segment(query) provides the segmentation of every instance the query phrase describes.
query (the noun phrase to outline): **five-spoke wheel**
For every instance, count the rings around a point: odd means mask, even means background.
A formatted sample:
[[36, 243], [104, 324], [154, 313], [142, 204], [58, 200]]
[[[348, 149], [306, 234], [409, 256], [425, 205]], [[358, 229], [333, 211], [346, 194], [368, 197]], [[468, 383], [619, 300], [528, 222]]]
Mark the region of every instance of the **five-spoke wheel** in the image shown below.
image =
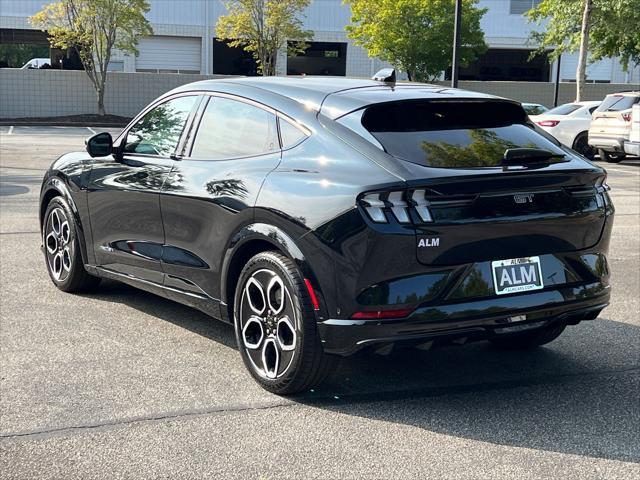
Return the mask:
[[62, 208], [56, 207], [50, 211], [46, 221], [44, 242], [49, 269], [53, 277], [58, 281], [62, 281], [68, 276], [72, 266], [73, 252], [74, 245], [71, 241], [71, 229], [68, 218]]
[[246, 282], [243, 289], [240, 304], [241, 337], [243, 346], [256, 371], [266, 378], [274, 379], [284, 375], [293, 362], [297, 343], [298, 320], [294, 309], [291, 295], [280, 276], [274, 271], [267, 269], [260, 269], [253, 273]]
[[80, 244], [76, 234], [76, 225], [68, 203], [63, 197], [58, 196], [53, 198], [48, 205], [43, 219], [42, 232], [43, 249], [45, 256], [47, 269], [54, 284], [60, 289], [67, 292], [73, 292], [91, 289], [99, 283], [100, 279], [89, 274], [85, 269], [80, 252]]
[[257, 254], [248, 261], [242, 270], [236, 286], [234, 305], [234, 316], [237, 341], [243, 360], [253, 377], [267, 390], [280, 394], [289, 394], [302, 391], [322, 382], [336, 366], [337, 358], [323, 352], [317, 328], [316, 315], [303, 278], [298, 268], [290, 259], [278, 252], [268, 251]]

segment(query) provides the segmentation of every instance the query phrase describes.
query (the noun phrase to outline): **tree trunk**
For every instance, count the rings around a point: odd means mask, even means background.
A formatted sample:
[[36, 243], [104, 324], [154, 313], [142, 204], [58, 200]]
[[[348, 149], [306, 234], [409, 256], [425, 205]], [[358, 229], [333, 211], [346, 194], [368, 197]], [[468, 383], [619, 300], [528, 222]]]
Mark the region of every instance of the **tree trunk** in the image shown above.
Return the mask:
[[586, 82], [586, 69], [589, 44], [589, 38], [592, 4], [592, 0], [584, 0], [584, 8], [582, 22], [579, 54], [578, 63], [576, 74], [576, 84], [577, 88], [576, 93], [576, 102], [582, 101], [584, 97], [584, 90]]
[[97, 89], [97, 93], [98, 113], [101, 117], [102, 116], [106, 115], [106, 113], [104, 105], [104, 87]]

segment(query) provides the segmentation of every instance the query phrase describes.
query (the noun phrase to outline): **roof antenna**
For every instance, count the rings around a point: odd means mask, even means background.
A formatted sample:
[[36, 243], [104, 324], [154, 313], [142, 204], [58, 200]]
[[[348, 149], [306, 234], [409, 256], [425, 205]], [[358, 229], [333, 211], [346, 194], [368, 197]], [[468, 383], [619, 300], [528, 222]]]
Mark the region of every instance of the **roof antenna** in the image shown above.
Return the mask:
[[396, 72], [394, 68], [386, 68], [378, 71], [372, 78], [373, 80], [383, 82], [392, 86], [396, 84]]

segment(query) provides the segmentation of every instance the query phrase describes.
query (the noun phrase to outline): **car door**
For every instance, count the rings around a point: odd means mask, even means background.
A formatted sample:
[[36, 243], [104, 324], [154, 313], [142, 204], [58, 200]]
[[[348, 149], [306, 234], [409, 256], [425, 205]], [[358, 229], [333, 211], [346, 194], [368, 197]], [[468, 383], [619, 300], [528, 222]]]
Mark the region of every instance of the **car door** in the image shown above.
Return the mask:
[[275, 112], [267, 107], [247, 100], [221, 94], [208, 97], [201, 107], [201, 112], [194, 124], [184, 156], [177, 160], [163, 187], [160, 202], [166, 236], [162, 259], [168, 295], [218, 316], [219, 280], [222, 257], [232, 235], [240, 225], [252, 222], [254, 204], [265, 176], [279, 164], [281, 157]]
[[170, 172], [174, 162], [172, 158], [188, 121], [200, 97], [192, 95], [182, 95], [161, 102], [151, 108], [121, 136], [115, 147], [120, 151], [117, 155], [99, 159], [93, 164], [88, 185], [88, 201], [96, 262], [97, 266], [110, 271], [162, 285], [164, 278], [160, 261], [164, 239], [164, 232], [160, 210], [159, 196], [162, 186]]

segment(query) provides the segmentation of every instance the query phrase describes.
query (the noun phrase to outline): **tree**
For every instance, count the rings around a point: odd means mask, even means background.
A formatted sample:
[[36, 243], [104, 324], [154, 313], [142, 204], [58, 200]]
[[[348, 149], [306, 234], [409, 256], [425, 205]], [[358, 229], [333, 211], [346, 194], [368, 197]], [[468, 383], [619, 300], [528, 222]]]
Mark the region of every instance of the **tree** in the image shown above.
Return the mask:
[[217, 36], [233, 47], [240, 47], [252, 54], [257, 63], [259, 72], [265, 76], [275, 75], [278, 50], [286, 46], [291, 53], [304, 51], [306, 47], [305, 40], [312, 38], [312, 32], [303, 30], [300, 15], [303, 9], [309, 5], [310, 0], [226, 0], [224, 4], [228, 13], [219, 18], [216, 27]]
[[579, 51], [578, 65], [576, 73], [576, 101], [583, 100], [587, 64], [608, 57], [619, 57], [624, 70], [628, 70], [630, 63], [640, 63], [640, 28], [640, 0], [543, 0], [538, 6], [527, 13], [529, 20], [540, 24], [545, 23], [545, 31], [532, 32], [532, 38], [540, 44], [539, 51], [543, 51], [553, 47], [551, 58], [556, 58], [563, 53]]
[[[346, 27], [348, 35], [358, 45], [366, 49], [370, 57], [378, 57], [407, 72], [410, 80], [425, 81], [436, 79], [446, 69], [451, 66], [454, 22], [454, 0], [345, 0], [352, 8], [351, 24]], [[463, 0], [460, 59], [461, 65], [465, 66], [486, 50], [483, 31], [480, 27], [480, 20], [487, 10], [476, 8], [477, 0]]]
[[152, 29], [144, 15], [150, 8], [147, 0], [62, 0], [48, 5], [29, 19], [32, 24], [48, 33], [50, 44], [54, 47], [64, 49], [72, 48], [76, 49], [97, 95], [98, 113], [105, 116], [104, 97], [107, 78], [107, 67], [110, 61], [114, 47], [126, 53], [137, 54], [137, 37], [152, 34]]

